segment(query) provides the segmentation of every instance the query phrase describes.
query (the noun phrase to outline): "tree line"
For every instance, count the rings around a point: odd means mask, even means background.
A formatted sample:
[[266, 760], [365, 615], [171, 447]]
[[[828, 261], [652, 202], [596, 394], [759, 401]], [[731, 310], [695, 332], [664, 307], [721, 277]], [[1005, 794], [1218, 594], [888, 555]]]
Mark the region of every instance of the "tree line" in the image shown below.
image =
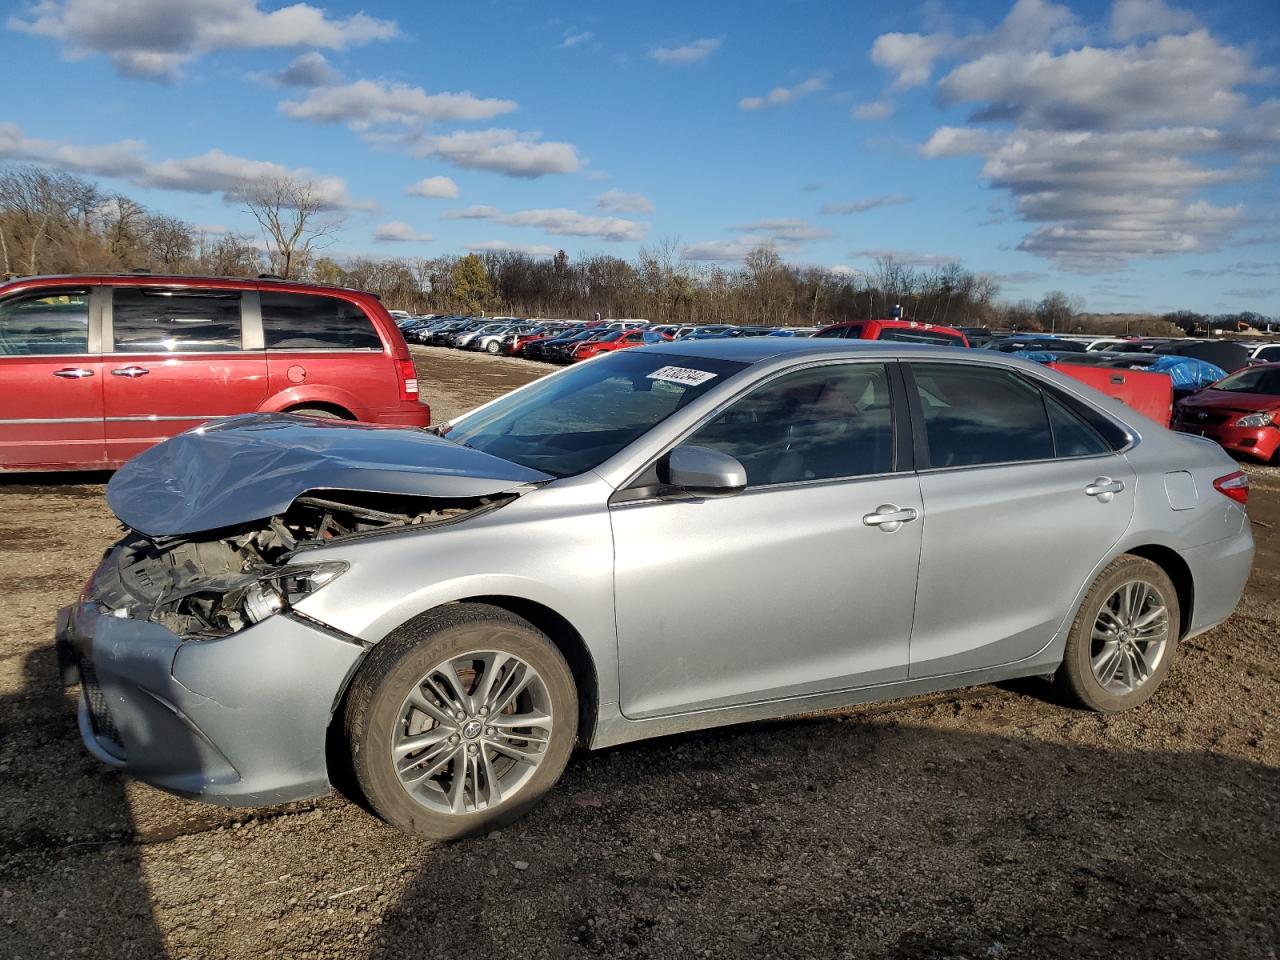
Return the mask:
[[419, 313], [501, 313], [535, 317], [638, 317], [657, 322], [806, 325], [890, 316], [896, 306], [909, 319], [943, 324], [1063, 332], [1186, 333], [1267, 319], [1250, 314], [1216, 319], [1182, 312], [1161, 318], [1144, 314], [1108, 317], [1085, 314], [1080, 301], [1055, 290], [1038, 301], [1004, 302], [997, 280], [954, 263], [922, 268], [884, 255], [867, 271], [790, 264], [768, 245], [752, 251], [735, 267], [686, 261], [677, 238], [666, 237], [629, 259], [603, 254], [535, 256], [514, 249], [432, 257], [339, 257], [325, 254], [344, 222], [309, 182], [286, 177], [246, 185], [237, 197], [259, 226], [262, 235], [202, 229], [178, 218], [148, 210], [142, 204], [75, 175], [35, 165], [11, 165], [0, 169], [0, 264], [6, 276], [146, 269], [165, 273], [254, 277], [261, 274], [355, 287], [379, 294], [388, 307]]

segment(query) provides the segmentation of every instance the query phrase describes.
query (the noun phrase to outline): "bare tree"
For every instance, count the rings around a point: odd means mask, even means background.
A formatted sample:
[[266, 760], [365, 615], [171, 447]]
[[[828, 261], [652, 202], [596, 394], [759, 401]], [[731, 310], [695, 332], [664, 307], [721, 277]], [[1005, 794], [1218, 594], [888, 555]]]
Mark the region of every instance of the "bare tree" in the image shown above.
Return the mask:
[[262, 230], [273, 272], [287, 279], [305, 270], [314, 251], [328, 245], [344, 224], [344, 218], [336, 213], [313, 182], [289, 176], [282, 176], [259, 182], [248, 191], [245, 198], [245, 207], [257, 221]]

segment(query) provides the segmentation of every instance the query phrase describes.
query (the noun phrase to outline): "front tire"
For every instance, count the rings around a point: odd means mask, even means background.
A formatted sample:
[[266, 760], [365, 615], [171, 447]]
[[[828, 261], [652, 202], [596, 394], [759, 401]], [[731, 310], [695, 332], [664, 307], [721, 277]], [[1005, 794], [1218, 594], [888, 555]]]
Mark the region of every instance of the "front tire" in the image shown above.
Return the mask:
[[1085, 707], [1101, 712], [1115, 712], [1135, 708], [1151, 697], [1170, 670], [1175, 657], [1181, 620], [1178, 595], [1173, 583], [1163, 569], [1151, 561], [1132, 555], [1121, 556], [1107, 566], [1094, 582], [1082, 604], [1068, 636], [1062, 664], [1054, 678], [1059, 690]]
[[355, 778], [370, 805], [384, 819], [403, 830], [434, 838], [457, 838], [484, 832], [516, 819], [537, 803], [562, 775], [577, 738], [578, 700], [572, 674], [561, 653], [544, 634], [519, 616], [484, 604], [459, 603], [442, 606], [400, 628], [373, 648], [352, 684], [343, 723]]

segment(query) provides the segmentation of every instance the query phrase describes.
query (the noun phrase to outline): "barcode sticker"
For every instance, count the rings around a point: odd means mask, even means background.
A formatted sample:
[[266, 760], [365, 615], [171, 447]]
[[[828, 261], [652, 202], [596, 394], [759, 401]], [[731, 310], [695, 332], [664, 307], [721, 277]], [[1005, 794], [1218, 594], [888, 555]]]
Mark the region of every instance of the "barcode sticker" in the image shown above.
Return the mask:
[[716, 374], [700, 370], [675, 366], [665, 366], [648, 375], [649, 379], [659, 380], [681, 384], [688, 386], [697, 386], [715, 378]]

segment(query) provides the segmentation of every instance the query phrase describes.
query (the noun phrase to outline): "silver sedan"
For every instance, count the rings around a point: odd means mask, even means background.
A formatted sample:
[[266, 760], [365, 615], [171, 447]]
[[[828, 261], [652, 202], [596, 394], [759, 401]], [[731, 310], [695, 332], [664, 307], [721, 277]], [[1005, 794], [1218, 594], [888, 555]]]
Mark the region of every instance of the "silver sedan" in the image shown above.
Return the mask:
[[335, 763], [349, 767], [372, 808], [406, 831], [459, 837], [520, 816], [558, 780], [575, 746], [598, 748], [653, 736], [1026, 676], [1045, 676], [1082, 707], [1113, 712], [1146, 702], [1173, 667], [1179, 642], [1228, 618], [1238, 602], [1253, 560], [1245, 477], [1215, 443], [1171, 432], [1071, 379], [999, 353], [841, 341], [746, 338], [675, 343], [614, 353], [542, 379], [429, 433], [285, 416], [237, 418], [193, 430], [139, 456], [111, 479], [107, 499], [129, 532], [106, 554], [79, 603], [60, 612], [58, 646], [67, 683], [81, 683], [81, 737], [98, 758], [163, 788], [212, 801], [247, 805], [295, 799], [327, 791]]

